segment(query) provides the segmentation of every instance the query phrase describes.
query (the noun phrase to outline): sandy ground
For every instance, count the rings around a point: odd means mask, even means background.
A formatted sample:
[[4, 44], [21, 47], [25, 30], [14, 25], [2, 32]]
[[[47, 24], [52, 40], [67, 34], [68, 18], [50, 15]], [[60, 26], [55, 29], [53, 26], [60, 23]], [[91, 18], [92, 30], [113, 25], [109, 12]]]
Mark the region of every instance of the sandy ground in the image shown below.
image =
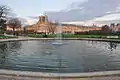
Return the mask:
[[35, 78], [29, 77], [24, 77], [14, 76], [10, 76], [0, 75], [0, 80], [120, 80], [120, 77], [116, 76], [115, 78], [115, 76], [111, 77], [112, 76], [106, 77], [100, 77], [86, 78], [64, 78], [66, 79], [59, 78], [55, 79], [51, 78], [37, 78], [33, 77]]

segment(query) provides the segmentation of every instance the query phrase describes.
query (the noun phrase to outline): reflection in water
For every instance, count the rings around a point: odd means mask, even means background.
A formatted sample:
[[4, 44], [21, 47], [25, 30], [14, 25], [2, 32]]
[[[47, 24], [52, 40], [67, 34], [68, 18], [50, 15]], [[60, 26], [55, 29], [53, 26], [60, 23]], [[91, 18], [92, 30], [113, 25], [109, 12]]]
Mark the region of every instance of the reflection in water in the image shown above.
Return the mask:
[[[53, 55], [57, 52], [55, 52], [57, 48], [58, 49], [63, 45], [55, 45], [51, 44], [56, 40], [42, 40], [42, 44], [41, 49], [42, 49], [42, 53], [45, 57], [45, 55], [50, 55], [48, 56]], [[48, 47], [48, 45], [49, 45], [49, 46]]]
[[5, 43], [0, 43], [0, 65], [4, 65], [4, 64], [7, 59], [6, 58], [8, 54], [7, 51], [7, 44]]
[[[107, 46], [107, 48], [112, 51], [117, 48], [117, 45], [118, 43], [115, 43], [115, 42], [106, 42], [107, 44], [105, 44]], [[100, 45], [101, 43], [104, 43], [104, 42], [99, 42], [99, 41], [88, 41], [88, 44], [92, 44], [92, 46], [97, 46], [97, 45]], [[108, 44], [108, 45], [107, 45]], [[104, 46], [104, 45], [103, 46]]]
[[13, 41], [15, 42], [11, 42], [6, 45], [9, 45], [9, 49], [17, 49], [15, 50], [20, 49], [21, 45], [21, 42], [17, 41]]
[[[17, 50], [19, 50], [21, 45], [21, 42], [3, 42], [5, 43], [0, 43], [0, 65], [8, 64], [7, 62], [9, 53], [16, 51], [15, 53], [17, 53]], [[1, 67], [2, 66], [0, 66], [0, 67]]]
[[[53, 56], [56, 56], [56, 57], [57, 58], [53, 58], [52, 61], [57, 63], [56, 66], [56, 70], [54, 67], [54, 70], [58, 71], [56, 72], [61, 72], [62, 67], [63, 68], [67, 68], [68, 67], [64, 65], [65, 61], [62, 57], [63, 56], [59, 53], [59, 56], [57, 56], [56, 55], [58, 52], [55, 51], [60, 48], [62, 45], [57, 44], [59, 45], [56, 44], [56, 45], [51, 44], [55, 41], [54, 40], [52, 41], [47, 41], [45, 40], [41, 42], [43, 42], [42, 49], [41, 47], [42, 51], [42, 56], [48, 56], [49, 58]], [[46, 68], [46, 69], [50, 69], [48, 68], [50, 67]]]
[[50, 55], [48, 56], [52, 55], [52, 52], [51, 51], [44, 51], [43, 56]]
[[89, 45], [90, 44], [95, 45], [99, 44], [99, 41], [87, 41]]
[[109, 48], [112, 52], [114, 48], [115, 50], [117, 46], [117, 43], [109, 42], [108, 43], [109, 45], [108, 50]]

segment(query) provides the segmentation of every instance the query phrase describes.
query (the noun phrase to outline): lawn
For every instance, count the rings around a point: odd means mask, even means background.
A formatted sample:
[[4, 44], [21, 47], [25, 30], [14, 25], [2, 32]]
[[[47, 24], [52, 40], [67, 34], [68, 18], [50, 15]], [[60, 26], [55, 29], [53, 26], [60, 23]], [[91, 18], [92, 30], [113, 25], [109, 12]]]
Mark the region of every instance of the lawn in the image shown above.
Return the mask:
[[55, 35], [47, 35], [47, 37], [43, 34], [29, 34], [26, 36], [30, 37], [39, 38], [55, 38], [57, 36]]
[[[94, 38], [107, 39], [107, 36], [111, 36], [109, 35], [81, 35], [67, 34], [62, 34], [62, 38]], [[44, 36], [46, 35], [36, 34], [37, 35], [33, 34], [29, 34], [26, 36], [37, 38], [56, 38], [57, 35], [47, 35], [47, 37]], [[115, 38], [118, 39], [120, 39], [120, 35], [119, 38]], [[111, 37], [111, 39], [112, 39], [112, 38]]]
[[16, 38], [18, 37], [12, 36], [8, 36], [0, 35], [0, 39], [7, 39], [12, 38]]

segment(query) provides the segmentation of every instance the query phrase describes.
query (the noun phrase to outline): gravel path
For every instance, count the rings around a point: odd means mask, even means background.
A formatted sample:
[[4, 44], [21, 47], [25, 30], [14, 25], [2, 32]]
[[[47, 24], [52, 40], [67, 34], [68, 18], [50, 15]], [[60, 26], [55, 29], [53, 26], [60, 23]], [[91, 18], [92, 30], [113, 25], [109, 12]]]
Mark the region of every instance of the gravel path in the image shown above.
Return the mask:
[[0, 75], [0, 80], [120, 80], [120, 77], [116, 76], [115, 78], [115, 76], [111, 77], [100, 77], [86, 78], [64, 78], [66, 79], [58, 78], [57, 79], [51, 78], [37, 78], [33, 77], [35, 78], [29, 77], [24, 77], [14, 76], [10, 76]]

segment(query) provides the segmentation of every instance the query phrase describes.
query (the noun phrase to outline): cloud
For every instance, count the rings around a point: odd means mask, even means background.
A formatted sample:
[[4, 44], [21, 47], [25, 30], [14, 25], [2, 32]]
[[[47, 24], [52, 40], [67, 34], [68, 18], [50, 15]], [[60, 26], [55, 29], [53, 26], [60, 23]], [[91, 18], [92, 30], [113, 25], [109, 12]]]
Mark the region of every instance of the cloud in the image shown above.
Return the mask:
[[105, 21], [116, 20], [120, 20], [120, 13], [115, 13], [117, 14], [111, 14], [103, 16], [99, 18], [96, 18], [93, 20], [98, 21]]
[[26, 23], [25, 21], [24, 25], [32, 25], [36, 23], [37, 21], [32, 19], [26, 18]]
[[81, 21], [92, 20], [99, 17], [104, 17], [108, 15], [113, 14], [120, 13], [120, 0], [88, 0], [82, 3], [80, 2], [75, 2], [70, 5], [67, 9], [64, 9], [59, 12], [46, 12], [47, 16], [48, 15], [50, 19], [54, 20], [58, 20], [62, 22], [68, 22]]
[[89, 0], [80, 0], [78, 1], [70, 3], [72, 4], [70, 5], [65, 9], [61, 10], [62, 11], [68, 12], [69, 11], [79, 9], [79, 10], [83, 10], [84, 7], [81, 6], [80, 8], [79, 5], [84, 3], [88, 1]]
[[115, 10], [105, 12], [108, 14], [111, 14], [120, 13], [120, 5], [119, 3]]
[[24, 23], [27, 25], [30, 25], [35, 24], [36, 21], [32, 20], [26, 20], [28, 21]]
[[[81, 21], [69, 22], [64, 22], [62, 23], [68, 24], [72, 24], [79, 25], [88, 26], [92, 26], [92, 25], [96, 23], [93, 21], [93, 20], [90, 20], [86, 21]], [[99, 26], [100, 25], [98, 25], [98, 26]], [[96, 25], [97, 25], [97, 24], [96, 24]]]
[[68, 24], [72, 24], [81, 25], [88, 26], [89, 25], [90, 26], [94, 24], [98, 25], [96, 26], [101, 26], [106, 24], [109, 25], [112, 23], [120, 23], [120, 13], [115, 13], [117, 14], [111, 14], [100, 17], [95, 18], [91, 20], [81, 21], [65, 22]]
[[36, 23], [38, 21], [27, 17], [23, 17], [17, 16], [21, 21], [22, 23], [22, 27], [26, 26], [27, 25], [32, 25]]
[[38, 16], [27, 16], [28, 18], [33, 19], [38, 19]]
[[71, 24], [82, 25], [86, 23], [83, 21], [78, 21], [74, 22], [61, 22], [64, 24]]

